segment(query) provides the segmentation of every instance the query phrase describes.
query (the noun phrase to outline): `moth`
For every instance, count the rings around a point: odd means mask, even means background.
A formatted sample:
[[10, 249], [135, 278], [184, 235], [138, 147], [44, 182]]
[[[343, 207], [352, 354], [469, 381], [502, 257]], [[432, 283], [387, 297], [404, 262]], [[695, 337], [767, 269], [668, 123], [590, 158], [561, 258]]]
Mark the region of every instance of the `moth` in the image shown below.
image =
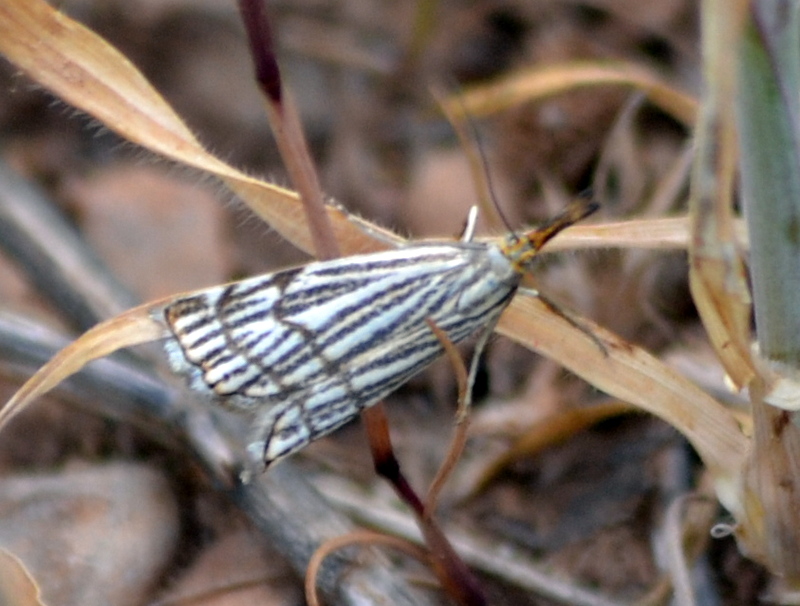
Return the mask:
[[461, 241], [416, 244], [388, 251], [313, 263], [182, 295], [158, 310], [173, 336], [165, 341], [172, 369], [187, 376], [190, 386], [230, 408], [251, 413], [254, 419], [253, 438], [247, 449], [250, 457], [266, 467], [340, 427], [405, 383], [443, 353], [443, 346], [428, 324], [431, 320], [454, 344], [492, 328], [516, 291], [530, 261], [548, 240], [565, 228], [595, 211], [598, 205], [582, 198], [544, 225], [524, 235], [509, 235], [500, 243]]

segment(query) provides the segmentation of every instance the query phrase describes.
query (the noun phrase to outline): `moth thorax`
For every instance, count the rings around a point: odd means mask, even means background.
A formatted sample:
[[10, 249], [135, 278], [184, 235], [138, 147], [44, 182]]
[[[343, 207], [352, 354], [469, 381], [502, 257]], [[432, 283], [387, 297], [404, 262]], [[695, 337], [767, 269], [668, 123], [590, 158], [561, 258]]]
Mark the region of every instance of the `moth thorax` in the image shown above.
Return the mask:
[[513, 256], [507, 254], [505, 247], [502, 245], [499, 247], [490, 247], [487, 252], [487, 272], [486, 279], [490, 278], [499, 283], [512, 283], [517, 282], [520, 271], [517, 267], [517, 262]]
[[516, 273], [524, 273], [528, 264], [537, 253], [540, 245], [524, 234], [522, 235], [510, 234], [500, 246], [500, 252], [506, 259]]

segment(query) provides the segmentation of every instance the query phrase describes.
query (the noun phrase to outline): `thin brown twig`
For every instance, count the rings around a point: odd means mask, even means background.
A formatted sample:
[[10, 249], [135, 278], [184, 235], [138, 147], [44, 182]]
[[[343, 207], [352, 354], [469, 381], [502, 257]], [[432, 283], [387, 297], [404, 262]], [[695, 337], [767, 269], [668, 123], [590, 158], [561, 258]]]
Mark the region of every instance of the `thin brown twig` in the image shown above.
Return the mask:
[[[294, 184], [300, 193], [310, 230], [315, 239], [315, 248], [320, 259], [330, 259], [339, 256], [339, 248], [331, 225], [324, 209], [324, 203], [316, 172], [306, 144], [295, 108], [284, 91], [264, 2], [260, 0], [239, 0], [240, 11], [248, 34], [258, 82], [265, 96], [268, 115], [283, 159]], [[366, 427], [376, 472], [390, 482], [402, 499], [412, 507], [419, 519], [421, 528], [431, 551], [433, 568], [447, 591], [458, 603], [466, 606], [486, 604], [480, 586], [452, 548], [444, 535], [426, 511], [421, 501], [401, 472], [391, 444], [386, 417], [383, 408], [379, 405], [363, 411], [362, 416]], [[466, 428], [456, 434], [452, 455], [445, 462], [442, 478], [434, 486], [432, 495], [434, 504], [439, 490], [463, 448]], [[468, 377], [460, 379], [463, 394], [467, 392]], [[453, 347], [444, 334], [443, 344]], [[460, 418], [466, 419], [466, 414], [459, 414]], [[466, 402], [466, 395], [461, 400]]]
[[316, 581], [318, 573], [325, 558], [335, 551], [354, 544], [380, 544], [395, 548], [425, 563], [429, 563], [429, 552], [409, 541], [394, 536], [367, 530], [357, 530], [346, 534], [332, 538], [320, 545], [314, 553], [309, 561], [304, 583], [305, 596], [309, 606], [320, 606], [320, 600], [317, 592]]
[[206, 587], [190, 593], [166, 597], [149, 602], [148, 606], [179, 606], [206, 603], [216, 599], [223, 601], [225, 597], [237, 592], [268, 585], [269, 582], [278, 582], [282, 579], [276, 574], [260, 574], [247, 579], [224, 583], [211, 587]]
[[383, 403], [381, 402], [362, 411], [361, 418], [364, 424], [376, 474], [388, 481], [400, 497], [414, 512], [418, 516], [422, 516], [424, 508], [421, 500], [402, 473], [397, 459], [394, 453]]
[[239, 9], [247, 33], [251, 53], [255, 66], [255, 77], [264, 95], [267, 113], [280, 153], [292, 182], [298, 191], [304, 208], [308, 227], [312, 234], [317, 258], [324, 260], [336, 258], [341, 255], [332, 225], [325, 209], [324, 197], [302, 127], [296, 107], [281, 78], [273, 37], [264, 0], [239, 0]]
[[[466, 441], [469, 424], [469, 417], [468, 412], [470, 401], [471, 387], [467, 370], [459, 351], [449, 338], [446, 333], [431, 320], [427, 318], [427, 323], [442, 345], [451, 363], [457, 379], [458, 389], [458, 406], [457, 419], [454, 434], [449, 449], [434, 478], [429, 487], [424, 503], [423, 517], [428, 518], [432, 517], [436, 509], [438, 498], [456, 463], [461, 457]], [[474, 355], [479, 355], [480, 351], [476, 351]]]
[[[436, 575], [448, 593], [459, 605], [477, 605], [486, 603], [481, 585], [454, 549], [433, 518], [439, 493], [464, 449], [468, 424], [468, 415], [471, 385], [474, 379], [475, 359], [473, 357], [472, 372], [469, 374], [457, 349], [444, 331], [428, 318], [426, 322], [442, 345], [452, 364], [457, 377], [459, 388], [459, 408], [457, 414], [457, 427], [449, 450], [429, 489], [424, 508], [418, 515], [418, 523], [431, 553], [431, 561]], [[475, 355], [478, 356], [486, 341], [487, 333], [481, 335]]]
[[410, 506], [431, 555], [429, 561], [436, 576], [447, 593], [456, 603], [465, 606], [482, 606], [486, 604], [481, 586], [453, 548], [449, 541], [432, 516], [426, 513], [426, 508], [414, 490], [401, 472], [392, 448], [385, 414], [378, 417], [362, 415], [362, 419], [367, 423], [366, 427], [375, 466], [376, 473], [388, 481], [400, 498]]

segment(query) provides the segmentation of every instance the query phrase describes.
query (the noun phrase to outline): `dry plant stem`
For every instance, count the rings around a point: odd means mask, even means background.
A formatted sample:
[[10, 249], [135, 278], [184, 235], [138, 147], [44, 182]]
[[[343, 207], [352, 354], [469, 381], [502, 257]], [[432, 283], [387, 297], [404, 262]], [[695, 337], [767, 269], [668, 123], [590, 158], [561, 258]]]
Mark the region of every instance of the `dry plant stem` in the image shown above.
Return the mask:
[[[256, 79], [265, 97], [268, 117], [282, 157], [293, 184], [297, 187], [315, 247], [317, 257], [322, 260], [332, 259], [340, 256], [340, 250], [327, 213], [317, 175], [302, 129], [295, 105], [290, 99], [281, 77], [271, 30], [264, 0], [239, 0], [240, 13], [246, 29], [255, 66]], [[422, 512], [421, 502], [401, 472], [391, 446], [387, 420], [382, 403], [362, 412], [377, 473], [390, 481], [401, 497], [416, 511]]]
[[[281, 548], [282, 553], [300, 575], [304, 574], [318, 546], [336, 537], [350, 533], [353, 529], [349, 520], [342, 516], [334, 515], [312, 486], [301, 479], [294, 466], [284, 463], [259, 476], [251, 484], [235, 486], [229, 493], [234, 500], [248, 515], [258, 528], [267, 533]], [[426, 594], [411, 588], [382, 557], [361, 558], [356, 567], [351, 557], [335, 554], [325, 560], [316, 577], [318, 587], [329, 604], [374, 604], [383, 602], [388, 594], [394, 603], [409, 606], [433, 603]]]
[[33, 285], [58, 308], [76, 329], [85, 330], [100, 321], [136, 304], [136, 298], [120, 284], [108, 269], [76, 234], [74, 230], [48, 199], [44, 192], [18, 175], [0, 159], [0, 244], [10, 259], [22, 268]]
[[[563, 580], [557, 575], [533, 562], [529, 553], [507, 544], [499, 545], [495, 539], [485, 539], [460, 531], [456, 528], [448, 528], [448, 535], [457, 551], [471, 567], [504, 582], [561, 604], [572, 606], [619, 606], [618, 602], [606, 599], [594, 592], [580, 588]], [[419, 544], [423, 542], [417, 522], [409, 515], [371, 493], [366, 495], [363, 488], [341, 478], [327, 477], [318, 479], [316, 485], [332, 503], [360, 522], [378, 530], [401, 537]]]
[[[316, 240], [315, 247], [319, 259], [330, 259], [339, 256], [339, 249], [325, 209], [321, 190], [294, 104], [289, 102], [281, 80], [264, 2], [257, 0], [239, 0], [240, 11], [247, 31], [256, 68], [256, 77], [265, 95], [269, 118], [283, 159], [304, 205], [311, 232]], [[400, 471], [399, 465], [392, 449], [385, 413], [381, 405], [365, 410], [362, 414], [367, 431], [376, 471], [393, 485], [399, 494], [414, 510], [420, 518], [423, 531], [429, 541], [434, 567], [447, 591], [462, 605], [485, 604], [480, 587], [452, 549], [444, 536], [432, 520], [424, 516], [424, 508], [420, 500]]]
[[528, 102], [553, 96], [563, 92], [585, 87], [616, 85], [628, 87], [644, 93], [652, 103], [677, 120], [688, 126], [694, 123], [697, 110], [697, 101], [689, 95], [673, 88], [664, 82], [654, 73], [635, 65], [605, 61], [601, 62], [568, 63], [561, 65], [550, 65], [522, 71], [496, 80], [488, 84], [472, 87], [465, 92], [462, 99], [447, 101], [454, 113], [466, 112], [473, 116], [484, 117]]
[[420, 520], [420, 524], [427, 543], [431, 548], [431, 558], [438, 577], [442, 580], [451, 595], [456, 598], [459, 604], [482, 604], [486, 602], [480, 585], [458, 555], [433, 519], [439, 494], [464, 450], [469, 424], [469, 410], [471, 402], [471, 390], [477, 370], [477, 362], [493, 329], [493, 325], [487, 327], [479, 337], [473, 356], [469, 374], [457, 349], [445, 332], [432, 321], [428, 320], [429, 326], [441, 343], [453, 367], [458, 383], [458, 406], [456, 427], [448, 452], [430, 486]]
[[[416, 515], [421, 516], [424, 508], [421, 500], [406, 479], [402, 474], [392, 446], [386, 413], [377, 415], [362, 415], [362, 419], [369, 441], [369, 445], [376, 474], [389, 482], [402, 500], [410, 506]], [[371, 408], [379, 407], [383, 408], [384, 404], [380, 402]]]
[[693, 297], [709, 337], [729, 376], [738, 387], [745, 386], [755, 374], [750, 356], [750, 300], [744, 268], [734, 230], [732, 205], [737, 157], [734, 108], [732, 102], [736, 94], [736, 64], [731, 49], [736, 49], [747, 10], [747, 2], [743, 0], [706, 0], [702, 6], [704, 72], [707, 84], [695, 134], [695, 161], [691, 178], [690, 209], [692, 239], [690, 247], [690, 285]]
[[[317, 258], [324, 260], [339, 257], [341, 253], [326, 210], [316, 171], [302, 129], [295, 105], [288, 96], [282, 81], [264, 0], [239, 0], [239, 7], [248, 37], [255, 66], [256, 78], [265, 96], [267, 113], [283, 160], [294, 184], [298, 189], [315, 250]], [[388, 443], [388, 427], [382, 406], [376, 406], [362, 411], [362, 417], [368, 429], [368, 436], [373, 452], [382, 451], [384, 443]], [[394, 462], [393, 477], [403, 480], [397, 486], [410, 500], [408, 504], [415, 508], [418, 499], [399, 472], [399, 467], [392, 453], [390, 460]], [[391, 462], [381, 463], [376, 460], [376, 469]]]
[[[705, 540], [698, 542], [701, 547], [707, 543], [711, 526], [712, 518], [716, 511], [715, 503], [707, 499], [700, 503], [711, 513], [700, 517], [699, 524], [689, 516], [689, 512], [694, 510], [700, 495], [683, 495], [673, 500], [666, 512], [665, 529], [667, 553], [667, 562], [674, 593], [674, 600], [683, 606], [693, 606], [698, 603], [690, 573], [690, 565], [697, 552], [696, 545], [688, 544], [689, 534], [693, 529], [695, 537], [702, 536]], [[688, 523], [692, 523], [695, 528], [689, 528]]]
[[377, 474], [385, 479], [393, 486], [399, 497], [411, 507], [426, 543], [430, 550], [430, 561], [438, 578], [447, 592], [459, 605], [486, 604], [480, 586], [463, 563], [431, 516], [426, 514], [425, 506], [400, 471], [398, 463], [392, 449], [385, 415], [377, 417], [371, 416], [364, 419]]
[[450, 542], [438, 526], [429, 519], [420, 521], [420, 525], [426, 544], [430, 549], [430, 562], [437, 577], [440, 581], [448, 595], [460, 606], [484, 606], [488, 604], [480, 584], [452, 546]]
[[268, 116], [281, 155], [293, 184], [297, 187], [318, 257], [322, 261], [340, 256], [340, 250], [325, 208], [322, 192], [297, 112], [296, 106], [290, 99], [281, 77], [271, 30], [264, 0], [239, 0], [239, 7], [250, 45], [251, 55], [254, 61], [256, 79], [265, 97]]
[[[429, 487], [426, 495], [423, 513], [423, 518], [431, 518], [436, 510], [438, 498], [455, 465], [462, 455], [465, 446], [469, 424], [469, 413], [471, 401], [471, 390], [472, 382], [458, 350], [444, 331], [437, 326], [434, 322], [428, 319], [427, 323], [443, 346], [456, 375], [458, 388], [458, 406], [455, 431], [446, 455]], [[473, 354], [473, 365], [477, 364], [476, 359], [480, 354], [491, 331], [490, 327], [481, 336]]]
[[[682, 194], [690, 174], [694, 155], [693, 146], [689, 143], [668, 170], [664, 177], [659, 180], [646, 205], [646, 214], [648, 218], [671, 213], [672, 209], [679, 207], [683, 201]], [[736, 229], [736, 223], [733, 228]]]
[[[435, 502], [437, 492], [433, 492], [433, 502], [429, 499], [427, 505], [422, 502], [401, 472], [393, 450], [385, 414], [380, 416], [365, 416], [364, 419], [376, 472], [380, 476], [385, 478], [393, 487], [401, 499], [411, 506], [430, 552], [430, 561], [437, 577], [448, 594], [459, 604], [467, 606], [486, 604], [480, 585], [452, 547], [450, 543], [433, 518], [432, 506]], [[430, 321], [427, 322], [437, 337], [441, 339], [444, 348], [461, 369], [456, 371], [462, 381], [459, 390], [466, 394], [466, 370], [456, 349], [443, 331]], [[460, 455], [457, 440], [455, 446], [450, 449]], [[438, 484], [443, 484], [445, 478], [439, 479]], [[441, 469], [437, 478], [443, 475]]]
[[[310, 230], [317, 258], [323, 260], [339, 257], [341, 253], [326, 210], [315, 167], [309, 151], [295, 105], [289, 98], [281, 77], [264, 0], [239, 0], [239, 8], [246, 30], [255, 67], [256, 79], [265, 97], [268, 117], [282, 157], [293, 183], [298, 189], [305, 212], [306, 221]], [[383, 451], [385, 444], [390, 444], [385, 413], [380, 405], [362, 411], [362, 416], [368, 429], [368, 435], [373, 453]], [[402, 476], [392, 453], [386, 463], [375, 460], [376, 470], [394, 461], [393, 477], [403, 481], [396, 486], [410, 499], [409, 504], [414, 508], [418, 499]]]
[[373, 545], [382, 545], [392, 547], [407, 554], [423, 563], [428, 563], [428, 552], [414, 544], [410, 542], [396, 537], [365, 530], [359, 530], [340, 536], [329, 540], [321, 545], [314, 554], [309, 562], [305, 578], [304, 586], [306, 599], [310, 606], [321, 606], [317, 590], [317, 578], [323, 562], [330, 554], [344, 547], [359, 544], [366, 546]]
[[[256, 78], [265, 96], [267, 113], [283, 160], [294, 184], [298, 189], [312, 237], [317, 257], [322, 260], [340, 257], [340, 250], [327, 213], [317, 175], [302, 129], [295, 105], [288, 97], [282, 81], [264, 0], [239, 0], [239, 7], [248, 37], [255, 66]], [[362, 411], [362, 417], [368, 429], [368, 436], [373, 453], [383, 451], [385, 443], [391, 445], [388, 436], [388, 426], [382, 406], [376, 406]], [[392, 453], [385, 463], [375, 459], [376, 470], [393, 462], [395, 466], [387, 469], [398, 482], [397, 487], [409, 500], [409, 504], [414, 508], [419, 500], [399, 472], [399, 467]]]
[[437, 577], [446, 591], [457, 603], [465, 606], [485, 604], [482, 589], [450, 544], [447, 538], [430, 515], [426, 515], [425, 506], [400, 471], [399, 464], [393, 452], [385, 414], [378, 416], [362, 416], [368, 436], [376, 473], [387, 480], [395, 490], [399, 497], [411, 507], [430, 552], [430, 561]]

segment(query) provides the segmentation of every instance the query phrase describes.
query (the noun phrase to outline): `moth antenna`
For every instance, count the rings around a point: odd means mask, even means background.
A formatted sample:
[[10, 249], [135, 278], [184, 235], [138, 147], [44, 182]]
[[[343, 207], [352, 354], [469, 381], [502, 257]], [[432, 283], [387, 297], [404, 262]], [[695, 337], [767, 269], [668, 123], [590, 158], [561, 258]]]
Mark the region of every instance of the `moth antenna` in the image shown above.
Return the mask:
[[[496, 212], [507, 231], [516, 237], [514, 230], [502, 209], [499, 205], [490, 168], [484, 147], [481, 143], [479, 131], [477, 125], [464, 106], [464, 117], [472, 133], [476, 148], [479, 156], [482, 172], [489, 197]], [[463, 100], [459, 96], [459, 102], [463, 105]]]
[[[513, 229], [498, 203], [485, 150], [481, 144], [479, 131], [473, 118], [466, 108], [460, 95], [455, 95], [455, 102], [445, 99], [446, 93], [434, 87], [431, 91], [445, 116], [452, 126], [457, 136], [470, 165], [471, 172], [480, 203], [485, 212], [489, 209], [493, 209], [495, 214], [507, 231], [513, 233]], [[456, 103], [461, 111], [455, 111]], [[492, 212], [486, 213], [491, 216]]]

